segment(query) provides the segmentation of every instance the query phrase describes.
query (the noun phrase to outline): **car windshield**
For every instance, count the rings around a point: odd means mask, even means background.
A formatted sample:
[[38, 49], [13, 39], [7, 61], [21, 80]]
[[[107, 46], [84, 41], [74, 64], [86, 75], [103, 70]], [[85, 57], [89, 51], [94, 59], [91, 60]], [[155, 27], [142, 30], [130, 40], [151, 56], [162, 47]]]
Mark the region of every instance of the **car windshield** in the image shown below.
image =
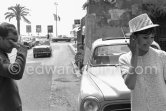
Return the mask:
[[37, 40], [37, 45], [50, 45], [50, 42], [47, 40], [39, 40], [38, 42]]
[[42, 45], [50, 45], [50, 42], [48, 41], [43, 41]]
[[97, 47], [94, 51], [91, 63], [93, 65], [114, 65], [118, 64], [118, 60], [120, 55], [124, 53], [126, 53], [130, 51], [127, 45], [106, 45], [108, 46], [103, 46]]

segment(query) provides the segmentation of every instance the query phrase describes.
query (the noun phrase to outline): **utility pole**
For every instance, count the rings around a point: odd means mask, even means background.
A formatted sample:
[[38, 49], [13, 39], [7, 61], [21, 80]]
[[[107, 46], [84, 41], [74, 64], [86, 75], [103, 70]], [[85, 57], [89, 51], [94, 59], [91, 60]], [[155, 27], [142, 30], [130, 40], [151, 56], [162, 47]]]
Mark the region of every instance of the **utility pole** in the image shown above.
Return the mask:
[[57, 14], [57, 6], [58, 4], [56, 2], [54, 3], [56, 7], [56, 37], [58, 37], [57, 26], [58, 15]]

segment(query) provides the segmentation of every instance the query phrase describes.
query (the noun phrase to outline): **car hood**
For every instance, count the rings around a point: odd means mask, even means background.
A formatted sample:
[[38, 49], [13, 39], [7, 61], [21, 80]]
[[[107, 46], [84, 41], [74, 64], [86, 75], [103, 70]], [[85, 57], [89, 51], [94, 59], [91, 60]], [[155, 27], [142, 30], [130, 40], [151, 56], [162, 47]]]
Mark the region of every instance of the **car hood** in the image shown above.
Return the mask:
[[121, 99], [130, 99], [130, 91], [127, 87], [124, 82], [124, 80], [121, 75], [120, 68], [119, 66], [107, 66], [105, 67], [92, 67], [88, 69], [89, 74], [97, 86], [100, 90], [103, 95], [104, 99], [107, 100], [112, 100], [116, 99], [114, 100]]
[[50, 46], [48, 45], [40, 45], [38, 46], [33, 47], [35, 48], [50, 48]]

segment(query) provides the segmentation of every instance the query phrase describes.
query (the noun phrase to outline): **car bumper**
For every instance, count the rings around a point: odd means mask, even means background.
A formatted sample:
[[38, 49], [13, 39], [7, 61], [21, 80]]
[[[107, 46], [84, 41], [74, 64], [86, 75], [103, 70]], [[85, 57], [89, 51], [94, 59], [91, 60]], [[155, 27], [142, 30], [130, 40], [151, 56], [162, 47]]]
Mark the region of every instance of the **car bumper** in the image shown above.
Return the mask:
[[36, 52], [38, 53], [34, 53], [34, 55], [39, 56], [50, 56], [51, 54], [51, 52]]
[[[131, 111], [131, 101], [129, 100], [115, 100], [113, 101], [109, 100], [111, 101], [102, 101], [98, 102], [99, 109], [97, 110], [100, 111]], [[83, 103], [82, 105], [83, 101], [81, 101], [80, 105], [79, 103], [80, 107], [78, 107], [78, 111], [86, 111], [84, 110], [83, 109]]]

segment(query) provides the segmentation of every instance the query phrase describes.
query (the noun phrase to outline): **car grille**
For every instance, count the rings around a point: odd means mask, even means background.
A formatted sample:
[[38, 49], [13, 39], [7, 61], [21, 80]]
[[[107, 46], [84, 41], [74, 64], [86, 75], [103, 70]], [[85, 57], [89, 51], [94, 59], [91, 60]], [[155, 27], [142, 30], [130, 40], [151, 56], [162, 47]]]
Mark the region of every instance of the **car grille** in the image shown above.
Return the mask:
[[124, 103], [126, 104], [122, 103], [124, 104], [112, 104], [105, 107], [103, 111], [131, 111], [131, 107], [130, 103]]

